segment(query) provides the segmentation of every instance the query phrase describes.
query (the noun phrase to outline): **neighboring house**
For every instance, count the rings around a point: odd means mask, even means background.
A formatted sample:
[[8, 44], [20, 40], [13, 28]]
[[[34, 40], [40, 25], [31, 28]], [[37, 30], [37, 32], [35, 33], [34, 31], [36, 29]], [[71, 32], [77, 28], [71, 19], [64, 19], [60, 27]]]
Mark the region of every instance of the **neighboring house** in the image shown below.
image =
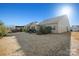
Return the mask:
[[30, 29], [37, 29], [37, 25], [38, 24], [34, 23], [30, 26]]
[[75, 32], [79, 31], [79, 25], [73, 25], [71, 28], [71, 30]]
[[23, 26], [15, 26], [15, 29], [19, 30], [25, 27]]
[[53, 18], [48, 19], [43, 21], [38, 24], [40, 25], [44, 25], [53, 27], [52, 28], [52, 32], [55, 33], [61, 33], [70, 31], [70, 27], [69, 20], [67, 16], [68, 15], [64, 15], [60, 16]]
[[34, 22], [28, 24], [24, 27], [28, 29], [29, 26], [29, 29], [37, 29], [38, 23]]
[[24, 27], [25, 29], [25, 26], [10, 26], [9, 28], [10, 32], [21, 32]]

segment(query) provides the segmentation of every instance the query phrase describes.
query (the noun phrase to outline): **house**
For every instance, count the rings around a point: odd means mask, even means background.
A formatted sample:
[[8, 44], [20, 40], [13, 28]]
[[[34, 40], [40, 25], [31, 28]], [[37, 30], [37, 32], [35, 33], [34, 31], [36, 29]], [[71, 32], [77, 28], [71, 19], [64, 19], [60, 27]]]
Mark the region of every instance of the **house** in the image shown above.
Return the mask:
[[38, 23], [34, 22], [28, 24], [24, 27], [27, 29], [37, 29], [38, 25]]
[[69, 20], [67, 16], [68, 15], [61, 15], [63, 16], [59, 16], [54, 18], [47, 19], [39, 23], [40, 25], [51, 26], [52, 28], [52, 32], [55, 33], [61, 33], [70, 31], [70, 27]]
[[73, 25], [71, 28], [72, 31], [77, 32], [79, 31], [79, 25]]
[[25, 27], [23, 26], [15, 26], [14, 30], [13, 28], [12, 31], [13, 32], [19, 32]]
[[23, 29], [25, 27], [23, 26], [15, 26], [15, 29], [18, 30]]

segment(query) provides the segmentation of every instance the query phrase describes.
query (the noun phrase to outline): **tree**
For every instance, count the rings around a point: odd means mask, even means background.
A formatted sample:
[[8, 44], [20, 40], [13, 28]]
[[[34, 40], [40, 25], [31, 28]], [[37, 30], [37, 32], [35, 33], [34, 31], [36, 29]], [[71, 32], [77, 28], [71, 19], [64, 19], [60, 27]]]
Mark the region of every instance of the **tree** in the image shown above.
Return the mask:
[[4, 24], [0, 19], [0, 25], [4, 25]]

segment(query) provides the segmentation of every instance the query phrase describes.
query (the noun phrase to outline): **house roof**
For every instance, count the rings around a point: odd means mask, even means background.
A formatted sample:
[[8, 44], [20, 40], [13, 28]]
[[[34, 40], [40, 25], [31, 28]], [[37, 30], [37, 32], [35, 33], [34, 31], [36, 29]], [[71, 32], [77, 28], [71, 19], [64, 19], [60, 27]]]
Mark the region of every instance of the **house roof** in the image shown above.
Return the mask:
[[43, 21], [38, 24], [44, 24], [55, 23], [55, 24], [64, 19], [68, 19], [67, 15], [61, 15], [63, 16], [59, 16], [54, 18], [50, 18]]

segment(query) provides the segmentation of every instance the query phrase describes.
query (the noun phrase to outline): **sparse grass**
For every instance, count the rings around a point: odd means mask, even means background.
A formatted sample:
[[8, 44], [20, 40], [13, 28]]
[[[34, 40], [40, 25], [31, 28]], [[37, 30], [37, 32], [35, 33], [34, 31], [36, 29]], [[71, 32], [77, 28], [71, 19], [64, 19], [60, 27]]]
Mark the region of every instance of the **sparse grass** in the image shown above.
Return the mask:
[[1, 38], [0, 43], [0, 56], [9, 56], [16, 55], [14, 56], [18, 55], [17, 56], [21, 55], [25, 55], [24, 54], [22, 50], [18, 51], [16, 50], [20, 48], [20, 47], [16, 40], [16, 37], [12, 36], [8, 36], [10, 37], [5, 37]]
[[71, 56], [79, 56], [79, 32], [72, 32], [71, 35], [72, 33], [71, 38]]
[[79, 32], [72, 32], [72, 37], [73, 37], [77, 40], [79, 40]]

